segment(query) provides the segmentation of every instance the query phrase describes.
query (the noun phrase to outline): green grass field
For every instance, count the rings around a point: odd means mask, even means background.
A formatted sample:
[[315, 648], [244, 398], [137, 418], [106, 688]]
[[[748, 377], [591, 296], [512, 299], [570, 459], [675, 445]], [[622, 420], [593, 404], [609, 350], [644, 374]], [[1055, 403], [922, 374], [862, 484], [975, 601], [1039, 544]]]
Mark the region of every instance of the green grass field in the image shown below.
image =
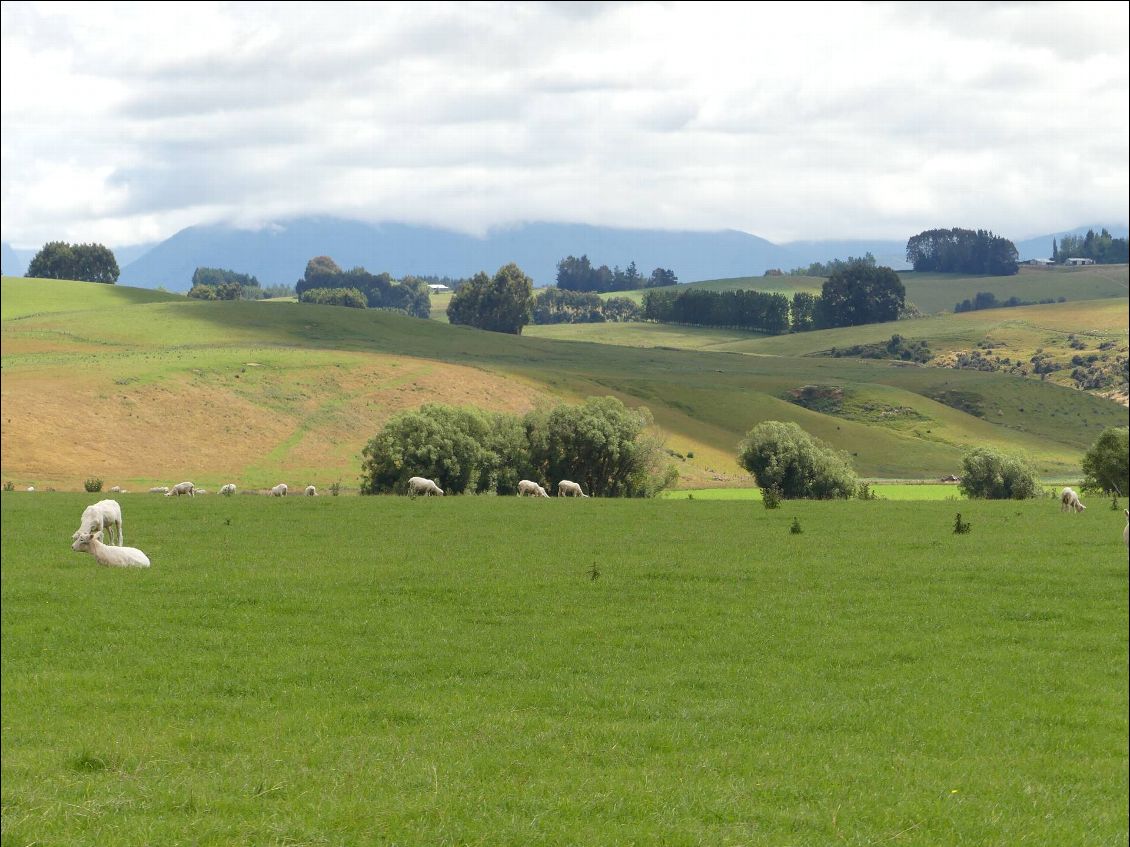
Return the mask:
[[1092, 508], [1080, 517], [1061, 515], [1052, 501], [959, 504], [972, 532], [953, 535], [954, 503], [791, 502], [771, 513], [754, 503], [493, 498], [311, 498], [122, 496], [127, 544], [145, 549], [154, 567], [142, 572], [107, 570], [69, 549], [70, 534], [91, 495], [5, 493], [0, 497], [4, 844], [506, 844], [764, 845], [1125, 844], [1127, 837], [1127, 569], [1120, 512]]

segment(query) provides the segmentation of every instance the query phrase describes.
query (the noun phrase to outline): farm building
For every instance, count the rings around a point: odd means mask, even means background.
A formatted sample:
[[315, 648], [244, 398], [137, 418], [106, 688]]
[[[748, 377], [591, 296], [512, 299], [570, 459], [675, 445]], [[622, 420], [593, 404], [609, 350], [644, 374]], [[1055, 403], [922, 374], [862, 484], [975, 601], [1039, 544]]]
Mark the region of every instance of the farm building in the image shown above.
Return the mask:
[[451, 291], [450, 287], [446, 285], [442, 284], [429, 284], [428, 287], [430, 293], [443, 293]]
[[1095, 264], [1094, 259], [1088, 258], [1074, 257], [1065, 259], [1065, 264], [1069, 266], [1074, 266], [1091, 265]]

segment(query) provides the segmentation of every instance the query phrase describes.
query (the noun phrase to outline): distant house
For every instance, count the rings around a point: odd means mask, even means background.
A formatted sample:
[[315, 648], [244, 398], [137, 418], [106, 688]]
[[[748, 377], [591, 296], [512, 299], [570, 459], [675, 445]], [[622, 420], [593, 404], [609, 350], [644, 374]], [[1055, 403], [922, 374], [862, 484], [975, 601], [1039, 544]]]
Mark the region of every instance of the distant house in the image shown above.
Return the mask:
[[1052, 259], [1036, 258], [1026, 260], [1025, 264], [1032, 266], [1036, 266], [1045, 267], [1054, 265], [1054, 261]]
[[451, 291], [451, 288], [449, 286], [442, 284], [429, 284], [428, 286], [430, 293], [443, 293]]
[[1093, 265], [1095, 263], [1094, 259], [1088, 258], [1074, 257], [1065, 259], [1065, 264], [1071, 266]]

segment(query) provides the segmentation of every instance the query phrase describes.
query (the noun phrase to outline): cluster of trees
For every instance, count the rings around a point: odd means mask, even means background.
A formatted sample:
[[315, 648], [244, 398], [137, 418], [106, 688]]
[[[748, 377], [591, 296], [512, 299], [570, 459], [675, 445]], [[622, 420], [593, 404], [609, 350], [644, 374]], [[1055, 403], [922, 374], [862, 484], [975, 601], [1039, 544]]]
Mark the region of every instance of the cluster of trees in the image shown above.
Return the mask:
[[1099, 234], [1089, 229], [1085, 236], [1064, 235], [1058, 243], [1053, 237], [1052, 258], [1055, 263], [1064, 264], [1068, 258], [1089, 258], [1094, 260], [1096, 264], [1116, 264], [1130, 262], [1130, 249], [1127, 238], [1114, 238], [1104, 227]]
[[786, 333], [790, 329], [788, 297], [778, 293], [767, 293], [750, 290], [737, 290], [720, 292], [708, 291], [697, 287], [676, 291], [647, 291], [643, 298], [643, 318], [650, 321], [707, 326], [733, 327], [770, 333]]
[[610, 270], [605, 264], [594, 269], [586, 254], [579, 258], [569, 256], [559, 261], [557, 267], [556, 284], [559, 289], [575, 291], [608, 292], [674, 285], [678, 283], [677, 277], [671, 269], [655, 268], [649, 277], [644, 277], [639, 271], [634, 261], [630, 262], [627, 268], [623, 270], [618, 266]]
[[481, 271], [458, 288], [453, 295], [447, 309], [449, 323], [472, 326], [481, 329], [519, 335], [524, 327], [532, 319], [533, 297], [533, 281], [513, 262], [499, 269], [493, 277]]
[[828, 277], [837, 272], [846, 270], [853, 266], [860, 265], [871, 267], [877, 267], [875, 256], [870, 252], [866, 252], [863, 257], [849, 257], [845, 260], [833, 259], [825, 263], [815, 262], [806, 267], [798, 267], [788, 271], [786, 275], [795, 276]]
[[[767, 420], [751, 430], [740, 446], [739, 463], [755, 477], [758, 485], [782, 499], [830, 499], [863, 496], [848, 455], [811, 436], [794, 423]], [[962, 474], [959, 488], [966, 497], [981, 499], [1026, 499], [1041, 496], [1043, 490], [1037, 471], [1028, 458], [985, 447], [975, 447], [965, 452], [962, 459]], [[1105, 429], [1083, 459], [1084, 490], [1121, 496], [1130, 492], [1130, 427]]]
[[782, 294], [745, 290], [713, 292], [691, 287], [680, 291], [648, 291], [643, 296], [643, 316], [645, 320], [674, 323], [741, 328], [771, 333], [795, 332], [897, 320], [905, 306], [905, 287], [896, 273], [890, 268], [857, 263], [833, 273], [823, 285], [819, 296], [806, 292], [796, 292], [791, 301]]
[[368, 307], [368, 301], [364, 293], [355, 288], [316, 288], [303, 291], [299, 298], [301, 302], [322, 305], [333, 305], [364, 309]]
[[[1004, 301], [999, 301], [992, 292], [978, 292], [972, 300], [967, 298], [954, 306], [954, 313], [960, 313], [988, 309], [1005, 308], [1041, 304], [1048, 304], [1057, 302], [1057, 299], [1045, 298], [1038, 301], [1027, 301], [1015, 296], [1010, 297]], [[1066, 302], [1067, 297], [1059, 296], [1058, 302]]]
[[[295, 290], [301, 302], [330, 302], [326, 298], [338, 298], [353, 301], [353, 294], [342, 294], [339, 290], [354, 290], [362, 295], [367, 307], [397, 311], [417, 318], [428, 318], [430, 314], [430, 299], [428, 287], [420, 278], [410, 277], [394, 282], [388, 273], [372, 274], [359, 266], [344, 272], [329, 256], [317, 256], [308, 261], [303, 278], [297, 281]], [[317, 289], [339, 292], [335, 294], [306, 295]]]
[[393, 416], [362, 450], [361, 494], [406, 493], [408, 479], [416, 475], [431, 478], [448, 493], [478, 493], [515, 494], [519, 480], [530, 479], [546, 486], [566, 478], [576, 481], [592, 496], [650, 497], [674, 483], [678, 473], [666, 457], [660, 441], [650, 433], [652, 418], [647, 408], [629, 409], [614, 397], [590, 398], [580, 405], [563, 404], [521, 416], [433, 403]]
[[991, 231], [954, 228], [928, 230], [911, 237], [907, 242], [906, 257], [916, 271], [994, 275], [1013, 275], [1019, 271], [1018, 253], [1012, 241], [995, 235]]
[[194, 272], [192, 280], [193, 284], [187, 296], [194, 299], [213, 300], [257, 300], [272, 297], [293, 296], [295, 292], [291, 286], [281, 285], [262, 286], [255, 276], [237, 272], [233, 270], [220, 268], [198, 267]]
[[620, 297], [605, 299], [594, 293], [565, 290], [550, 286], [540, 291], [534, 298], [532, 309], [532, 322], [538, 325], [568, 323], [589, 323], [641, 321], [643, 312], [640, 306], [628, 298]]
[[29, 265], [26, 275], [31, 278], [67, 279], [108, 284], [115, 284], [121, 274], [114, 254], [102, 244], [93, 243], [72, 245], [65, 242], [48, 242], [36, 254]]

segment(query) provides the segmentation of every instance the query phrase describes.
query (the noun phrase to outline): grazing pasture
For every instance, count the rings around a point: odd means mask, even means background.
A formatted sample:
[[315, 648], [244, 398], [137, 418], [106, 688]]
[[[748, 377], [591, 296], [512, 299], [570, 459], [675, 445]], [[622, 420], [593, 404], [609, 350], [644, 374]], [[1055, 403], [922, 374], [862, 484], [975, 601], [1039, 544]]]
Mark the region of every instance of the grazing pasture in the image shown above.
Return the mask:
[[1125, 844], [1127, 837], [1127, 575], [1121, 512], [1097, 509], [1066, 521], [1053, 501], [959, 503], [971, 533], [954, 535], [954, 502], [787, 502], [771, 513], [751, 502], [555, 500], [535, 510], [517, 497], [181, 498], [121, 495], [132, 538], [153, 560], [146, 572], [101, 569], [70, 549], [70, 531], [89, 494], [0, 494], [4, 844], [514, 844], [760, 845]]

